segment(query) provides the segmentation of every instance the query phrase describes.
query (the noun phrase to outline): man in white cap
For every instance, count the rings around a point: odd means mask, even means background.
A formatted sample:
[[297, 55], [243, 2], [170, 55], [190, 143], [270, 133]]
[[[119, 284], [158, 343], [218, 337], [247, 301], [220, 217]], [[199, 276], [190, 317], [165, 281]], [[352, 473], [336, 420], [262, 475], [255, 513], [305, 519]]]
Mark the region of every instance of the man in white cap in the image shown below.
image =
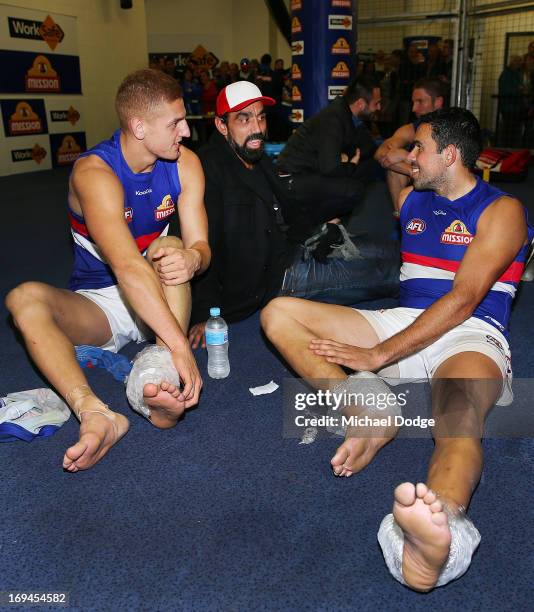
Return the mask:
[[209, 270], [192, 283], [193, 298], [192, 323], [189, 338], [195, 349], [203, 339], [205, 322], [211, 306], [220, 306], [225, 319], [230, 322], [246, 318], [267, 304], [269, 300], [290, 288], [292, 295], [345, 304], [394, 294], [397, 288], [399, 263], [397, 250], [391, 246], [364, 240], [358, 241], [359, 257], [348, 261], [336, 258], [336, 265], [301, 262], [299, 247], [289, 242], [282, 229], [283, 222], [280, 212], [290, 204], [287, 190], [279, 178], [274, 165], [264, 152], [267, 124], [264, 107], [276, 104], [273, 99], [263, 95], [256, 85], [247, 81], [238, 81], [229, 85], [220, 92], [216, 104], [215, 130], [208, 143], [198, 151], [206, 179], [205, 202], [209, 225], [209, 242], [212, 252], [212, 262]]

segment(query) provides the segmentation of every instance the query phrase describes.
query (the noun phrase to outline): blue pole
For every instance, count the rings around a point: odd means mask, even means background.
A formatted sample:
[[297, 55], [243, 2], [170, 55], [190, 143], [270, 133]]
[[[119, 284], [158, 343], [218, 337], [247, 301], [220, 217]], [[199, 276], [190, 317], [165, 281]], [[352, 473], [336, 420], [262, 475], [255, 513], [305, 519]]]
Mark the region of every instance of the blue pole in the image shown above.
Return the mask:
[[341, 94], [353, 76], [356, 64], [355, 59], [355, 25], [353, 17], [353, 0], [291, 0], [292, 58], [292, 122], [298, 124], [309, 118], [327, 105], [329, 101]]

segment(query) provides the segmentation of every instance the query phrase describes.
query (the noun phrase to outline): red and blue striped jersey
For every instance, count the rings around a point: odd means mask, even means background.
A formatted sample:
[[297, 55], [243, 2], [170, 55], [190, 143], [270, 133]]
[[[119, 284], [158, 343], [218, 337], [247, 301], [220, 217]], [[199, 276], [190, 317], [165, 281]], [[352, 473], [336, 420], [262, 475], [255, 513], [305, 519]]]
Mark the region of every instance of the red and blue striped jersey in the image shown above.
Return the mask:
[[[479, 218], [485, 209], [498, 198], [507, 194], [478, 178], [475, 187], [468, 193], [454, 202], [431, 191], [412, 191], [407, 197], [401, 210], [400, 219], [402, 234], [401, 242], [402, 262], [400, 281], [400, 306], [425, 309], [452, 289], [455, 274], [469, 245], [475, 237]], [[485, 321], [507, 335], [512, 302], [522, 275], [527, 252], [534, 235], [534, 229], [528, 224], [528, 244], [522, 247], [508, 268], [491, 288], [472, 315]], [[507, 223], [503, 217], [503, 226]]]
[[[120, 130], [116, 130], [111, 139], [102, 142], [80, 156], [97, 155], [110, 166], [121, 182], [124, 192], [124, 212], [125, 220], [140, 252], [144, 254], [149, 245], [157, 238], [167, 234], [169, 225], [170, 216], [176, 212], [177, 202], [181, 190], [176, 161], [157, 160], [151, 172], [145, 173], [135, 173], [130, 169], [123, 156], [120, 144]], [[116, 278], [97, 245], [89, 234], [83, 217], [69, 209], [69, 217], [72, 235], [74, 240], [74, 264], [69, 283], [70, 290], [85, 289], [97, 289], [117, 284]]]

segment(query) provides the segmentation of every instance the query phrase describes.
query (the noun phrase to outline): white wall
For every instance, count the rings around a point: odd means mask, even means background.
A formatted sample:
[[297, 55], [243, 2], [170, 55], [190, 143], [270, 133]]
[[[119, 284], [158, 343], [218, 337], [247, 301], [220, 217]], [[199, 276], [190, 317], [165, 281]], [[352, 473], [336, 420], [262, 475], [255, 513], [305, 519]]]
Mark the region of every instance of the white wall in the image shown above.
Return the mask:
[[[119, 0], [7, 0], [5, 4], [21, 7], [63, 14], [77, 17], [78, 37], [87, 142], [88, 147], [111, 135], [117, 124], [114, 108], [114, 97], [119, 84], [125, 75], [135, 69], [147, 66], [147, 38], [144, 0], [133, 0], [133, 8], [128, 10], [121, 9]], [[20, 97], [20, 94], [11, 96], [2, 94], [2, 97]]]
[[268, 51], [274, 58], [282, 57], [288, 66], [291, 58], [290, 48], [281, 34], [277, 33], [273, 36], [273, 28], [277, 28], [272, 20], [264, 0], [145, 0], [149, 52], [159, 53], [192, 51], [199, 43], [222, 60], [238, 62], [242, 57], [259, 58]]

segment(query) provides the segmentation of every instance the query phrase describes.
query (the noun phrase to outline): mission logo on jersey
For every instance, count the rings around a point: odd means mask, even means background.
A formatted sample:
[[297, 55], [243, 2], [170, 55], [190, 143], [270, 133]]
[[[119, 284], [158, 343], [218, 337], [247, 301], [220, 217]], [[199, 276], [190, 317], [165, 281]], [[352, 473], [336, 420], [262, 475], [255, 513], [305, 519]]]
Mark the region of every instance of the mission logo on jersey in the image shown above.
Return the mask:
[[159, 221], [171, 215], [175, 210], [175, 205], [170, 195], [166, 195], [163, 199], [161, 204], [155, 209], [155, 220]]
[[447, 244], [466, 245], [470, 244], [474, 237], [468, 230], [464, 223], [459, 220], [454, 220], [444, 231], [441, 235], [440, 243]]

